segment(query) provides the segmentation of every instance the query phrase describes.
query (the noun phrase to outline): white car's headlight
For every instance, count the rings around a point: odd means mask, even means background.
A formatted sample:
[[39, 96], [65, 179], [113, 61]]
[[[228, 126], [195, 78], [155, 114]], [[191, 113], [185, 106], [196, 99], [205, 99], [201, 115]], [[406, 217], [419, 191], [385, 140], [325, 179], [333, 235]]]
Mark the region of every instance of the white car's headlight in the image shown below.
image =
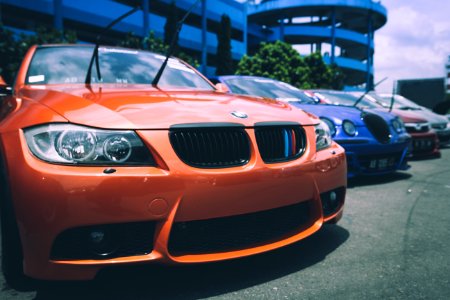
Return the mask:
[[316, 141], [316, 151], [319, 151], [327, 148], [331, 145], [332, 141], [330, 130], [328, 126], [325, 122], [321, 121], [318, 125], [315, 125]]
[[37, 157], [42, 160], [53, 163], [81, 165], [153, 165], [155, 164], [152, 156], [141, 140], [134, 131], [119, 131], [95, 129], [87, 127], [69, 124], [48, 124], [24, 129], [26, 141], [31, 152]]

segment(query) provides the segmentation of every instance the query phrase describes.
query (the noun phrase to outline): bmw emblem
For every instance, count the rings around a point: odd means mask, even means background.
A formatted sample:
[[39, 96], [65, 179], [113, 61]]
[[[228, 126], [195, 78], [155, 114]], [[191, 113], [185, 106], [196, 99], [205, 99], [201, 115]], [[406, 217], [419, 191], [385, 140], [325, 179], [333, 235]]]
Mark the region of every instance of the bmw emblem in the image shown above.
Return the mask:
[[244, 119], [245, 119], [249, 116], [246, 113], [238, 111], [233, 111], [232, 110], [231, 115], [237, 118]]

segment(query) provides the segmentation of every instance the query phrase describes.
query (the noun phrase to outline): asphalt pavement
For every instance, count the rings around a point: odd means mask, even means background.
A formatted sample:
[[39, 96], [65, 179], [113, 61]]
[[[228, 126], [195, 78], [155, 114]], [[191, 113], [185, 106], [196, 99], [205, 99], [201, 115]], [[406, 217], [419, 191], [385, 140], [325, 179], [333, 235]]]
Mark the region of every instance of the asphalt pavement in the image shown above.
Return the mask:
[[18, 291], [10, 289], [0, 276], [0, 299], [191, 299], [397, 299], [450, 299], [450, 148], [442, 149], [442, 159], [423, 159], [410, 162], [411, 170], [384, 176], [358, 179], [349, 182], [344, 218], [336, 225], [326, 225], [316, 234], [294, 245], [265, 254], [227, 262], [192, 266], [172, 267], [139, 266], [124, 268], [111, 268], [100, 273], [97, 279], [91, 282], [65, 282], [41, 283], [32, 291]]

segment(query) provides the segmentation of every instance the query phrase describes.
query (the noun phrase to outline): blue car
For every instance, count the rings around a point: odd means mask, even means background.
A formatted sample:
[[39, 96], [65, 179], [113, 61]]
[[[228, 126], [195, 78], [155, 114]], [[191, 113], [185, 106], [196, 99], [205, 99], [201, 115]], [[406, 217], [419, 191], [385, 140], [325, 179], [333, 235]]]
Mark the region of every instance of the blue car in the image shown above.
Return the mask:
[[335, 105], [318, 105], [320, 101], [313, 93], [300, 90], [286, 83], [267, 78], [251, 76], [220, 76], [211, 79], [215, 83], [222, 83], [233, 93], [271, 98], [287, 102], [293, 106], [318, 116], [330, 129], [333, 139], [346, 149], [348, 168], [348, 178], [363, 175], [377, 175], [389, 173], [399, 170], [407, 170], [409, 166], [406, 159], [411, 140], [401, 119], [387, 112], [377, 111], [367, 109], [363, 110], [353, 107], [347, 107]]

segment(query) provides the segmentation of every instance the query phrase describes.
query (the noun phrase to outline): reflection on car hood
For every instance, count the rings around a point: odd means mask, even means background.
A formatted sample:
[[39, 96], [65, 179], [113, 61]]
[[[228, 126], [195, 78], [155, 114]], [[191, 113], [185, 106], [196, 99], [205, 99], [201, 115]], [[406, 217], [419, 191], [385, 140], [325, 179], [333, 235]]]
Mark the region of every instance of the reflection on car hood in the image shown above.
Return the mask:
[[448, 121], [448, 120], [445, 116], [439, 115], [427, 109], [423, 108], [423, 109], [416, 110], [415, 112], [419, 114], [419, 116], [427, 120], [428, 122], [433, 123], [447, 123]]
[[[282, 122], [286, 121], [297, 122], [304, 125], [310, 125], [318, 123], [306, 114], [301, 112], [282, 102], [267, 99], [201, 91], [163, 91], [147, 86], [127, 86], [105, 85], [101, 87], [95, 87], [91, 90], [79, 85], [57, 85], [53, 86], [29, 86], [22, 89], [19, 96], [32, 99], [50, 108], [71, 122], [101, 128], [132, 129], [166, 129], [175, 124], [190, 123], [219, 122], [227, 122], [238, 123], [250, 127], [259, 122]], [[242, 112], [248, 115], [248, 118], [243, 119], [230, 115], [234, 111]]]
[[[303, 104], [296, 102], [298, 103], [292, 103], [294, 106], [302, 109], [306, 111], [314, 114], [320, 117], [324, 117], [329, 119], [333, 121], [336, 125], [340, 126], [344, 120], [350, 120], [357, 126], [365, 126], [364, 122], [361, 117], [363, 110], [355, 107], [338, 105], [324, 104], [315, 105], [313, 104]], [[385, 121], [389, 122], [395, 118], [395, 115], [381, 109], [365, 109], [364, 112], [374, 113], [382, 117]]]
[[298, 102], [291, 102], [292, 105], [299, 108], [303, 110], [311, 113], [319, 117], [324, 117], [329, 119], [333, 121], [336, 125], [340, 126], [344, 120], [350, 120], [357, 126], [364, 126], [364, 123], [361, 118], [361, 112], [358, 108], [342, 106], [334, 105], [327, 105], [319, 104], [321, 105], [313, 104], [302, 104]]

